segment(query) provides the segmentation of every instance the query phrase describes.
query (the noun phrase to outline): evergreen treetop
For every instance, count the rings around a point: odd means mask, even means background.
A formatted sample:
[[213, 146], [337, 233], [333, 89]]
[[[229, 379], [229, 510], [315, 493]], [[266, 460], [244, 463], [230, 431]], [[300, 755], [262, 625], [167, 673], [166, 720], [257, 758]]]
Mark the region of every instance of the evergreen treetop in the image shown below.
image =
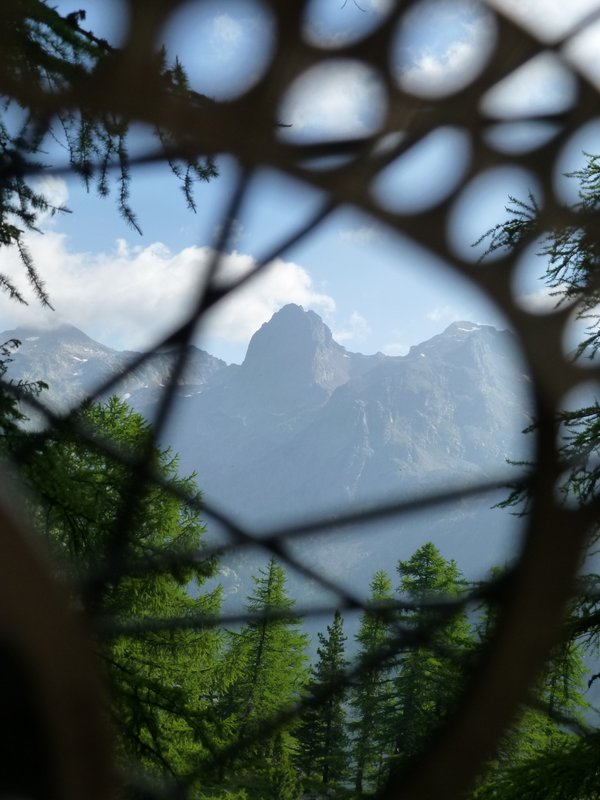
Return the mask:
[[[178, 499], [183, 492], [191, 498], [199, 498], [193, 477], [179, 477], [176, 458], [167, 450], [149, 449], [153, 434], [147, 422], [116, 397], [101, 405], [88, 405], [79, 412], [79, 421], [96, 438], [111, 439], [130, 460], [149, 453], [153, 468], [176, 493], [155, 484], [148, 484], [126, 531], [118, 529], [121, 511], [127, 505], [135, 461], [112, 458], [69, 432], [20, 433], [18, 439], [30, 439], [29, 459], [24, 468], [25, 479], [32, 494], [32, 516], [54, 554], [59, 569], [71, 578], [71, 591], [76, 609], [84, 605], [86, 582], [95, 571], [112, 565], [115, 574], [106, 576], [106, 587], [93, 611], [101, 621], [104, 635], [97, 637], [97, 654], [111, 687], [111, 715], [120, 762], [140, 764], [156, 777], [182, 777], [210, 753], [216, 733], [212, 702], [219, 683], [219, 657], [223, 635], [213, 628], [166, 625], [150, 632], [143, 629], [147, 620], [209, 619], [220, 612], [220, 590], [190, 593], [190, 580], [199, 588], [216, 566], [200, 557], [204, 530], [196, 506]], [[123, 544], [119, 565], [106, 559], [116, 530]], [[151, 557], [157, 564], [164, 555], [164, 565], [155, 571], [138, 570], [139, 562]], [[173, 565], [172, 554], [180, 554], [189, 566]]]
[[430, 601], [456, 597], [465, 590], [465, 582], [455, 562], [445, 560], [439, 551], [431, 542], [427, 542], [415, 551], [409, 560], [398, 562], [397, 570], [400, 577], [399, 592], [417, 604], [417, 609], [400, 612], [400, 620], [418, 632], [418, 638], [423, 640], [411, 645], [398, 659], [396, 679], [397, 727], [394, 767], [401, 765], [418, 753], [425, 742], [442, 721], [456, 706], [465, 681], [465, 668], [474, 647], [472, 630], [464, 609], [448, 611], [442, 607], [429, 606]]
[[[306, 786], [312, 787], [317, 791], [326, 787], [338, 787], [346, 779], [349, 760], [345, 699], [347, 692], [345, 686], [345, 675], [348, 663], [345, 657], [345, 645], [346, 637], [343, 631], [343, 618], [337, 609], [332, 622], [327, 628], [326, 634], [318, 633], [319, 646], [317, 650], [318, 659], [312, 669], [311, 680], [308, 686], [309, 705], [304, 712], [298, 734], [300, 745], [298, 761]], [[319, 702], [314, 702], [318, 696]]]
[[277, 720], [282, 713], [288, 711], [298, 702], [307, 679], [307, 636], [300, 631], [298, 622], [292, 612], [288, 618], [285, 612], [293, 609], [294, 601], [287, 595], [285, 570], [272, 558], [254, 579], [254, 589], [247, 601], [249, 618], [239, 631], [229, 632], [230, 645], [222, 663], [223, 692], [216, 709], [220, 716], [221, 746], [226, 748], [236, 742], [242, 742], [232, 765], [220, 764], [219, 781], [230, 789], [244, 788], [249, 798], [296, 798], [298, 787], [291, 761], [296, 748], [294, 725], [277, 726]]
[[[522, 717], [503, 742], [498, 759], [475, 793], [476, 798], [562, 798], [572, 800], [597, 796], [599, 766], [592, 754], [598, 732], [582, 725], [588, 705], [583, 695], [583, 677], [582, 642], [593, 655], [600, 639], [598, 604], [598, 574], [588, 574], [578, 580], [578, 591], [566, 616], [563, 640], [550, 655], [546, 671], [532, 691], [531, 707], [523, 710]], [[567, 176], [577, 182], [579, 199], [572, 208], [566, 224], [554, 225], [550, 230], [543, 227], [541, 212], [532, 194], [525, 200], [511, 197], [507, 210], [509, 217], [481, 237], [488, 240], [488, 251], [515, 251], [535, 240], [543, 268], [540, 280], [558, 305], [573, 304], [573, 318], [581, 324], [582, 336], [571, 354], [574, 361], [585, 359], [595, 362], [600, 346], [599, 291], [597, 277], [599, 245], [595, 221], [600, 203], [600, 156], [585, 153], [586, 165]], [[595, 397], [579, 408], [559, 410], [556, 419], [566, 471], [557, 489], [566, 503], [576, 506], [597, 502], [600, 471], [597, 457], [600, 445], [600, 405]], [[529, 513], [528, 491], [517, 488], [502, 505], [519, 508], [521, 513]], [[592, 544], [597, 542], [599, 529], [596, 523], [590, 531]]]
[[394, 666], [390, 659], [381, 664], [376, 664], [378, 655], [394, 633], [393, 614], [381, 612], [393, 600], [392, 581], [385, 571], [377, 571], [371, 582], [370, 604], [377, 607], [377, 611], [366, 611], [362, 616], [356, 639], [359, 644], [358, 662], [361, 666], [350, 700], [353, 713], [350, 728], [352, 732], [352, 747], [355, 793], [360, 798], [365, 789], [376, 790], [382, 787], [387, 759], [393, 751], [396, 741], [395, 727], [396, 723], [393, 678]]

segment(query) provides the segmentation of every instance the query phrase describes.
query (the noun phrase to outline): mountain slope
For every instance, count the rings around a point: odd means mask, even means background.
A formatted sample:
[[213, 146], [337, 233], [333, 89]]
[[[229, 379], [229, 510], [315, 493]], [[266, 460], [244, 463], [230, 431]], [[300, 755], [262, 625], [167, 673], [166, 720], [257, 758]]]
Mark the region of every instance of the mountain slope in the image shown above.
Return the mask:
[[[315, 313], [290, 304], [282, 309], [252, 337], [244, 364], [230, 366], [192, 347], [191, 360], [163, 441], [180, 453], [183, 472], [195, 471], [206, 498], [258, 533], [321, 513], [333, 518], [352, 507], [411, 497], [414, 493], [475, 482], [511, 472], [506, 460], [527, 458], [528, 439], [520, 432], [530, 421], [529, 382], [517, 359], [511, 333], [465, 322], [451, 324], [444, 332], [412, 348], [405, 357], [354, 354], [334, 341], [330, 330]], [[301, 558], [356, 588], [365, 588], [373, 572], [408, 557], [419, 544], [430, 538], [473, 578], [510, 556], [518, 530], [514, 517], [490, 508], [502, 493], [452, 504], [423, 513], [337, 531], [332, 537], [313, 537], [294, 546]], [[70, 327], [44, 334], [24, 331], [6, 332], [24, 341], [9, 372], [13, 376], [47, 380], [56, 402], [75, 402], [113, 371], [122, 369], [134, 355], [110, 350]], [[150, 419], [162, 384], [167, 383], [172, 354], [165, 353], [154, 356], [119, 385], [119, 393]], [[247, 573], [256, 556], [239, 553], [228, 562], [234, 573]], [[307, 595], [313, 590], [297, 583], [297, 592]]]
[[[284, 497], [287, 516], [303, 515], [358, 500], [376, 500], [402, 490], [457, 478], [461, 475], [491, 475], [503, 468], [506, 458], [522, 458], [525, 444], [521, 431], [528, 423], [527, 378], [514, 368], [511, 353], [512, 335], [486, 326], [454, 324], [439, 336], [412, 349], [406, 357], [365, 356], [349, 353], [331, 339], [331, 333], [321, 321], [318, 340], [315, 345], [314, 319], [304, 337], [296, 335], [295, 321], [281, 328], [283, 310], [258, 332], [250, 345], [246, 362], [225, 382], [183, 403], [169, 435], [187, 468], [194, 466], [208, 495], [231, 508], [231, 485], [236, 486], [235, 511], [252, 524], [265, 525], [272, 517], [271, 496]], [[263, 345], [270, 335], [277, 343], [278, 353], [270, 360], [271, 347]], [[294, 357], [303, 346], [302, 360]]]
[[[120, 352], [96, 342], [75, 327], [68, 325], [61, 325], [49, 330], [26, 328], [6, 331], [0, 334], [0, 342], [16, 338], [20, 343], [14, 359], [8, 368], [7, 377], [14, 380], [45, 380], [49, 385], [49, 391], [44, 395], [44, 399], [55, 411], [64, 411], [77, 405], [111, 377], [120, 373], [140, 355], [134, 352]], [[120, 381], [114, 391], [131, 402], [133, 397], [140, 393], [135, 402], [140, 405], [147, 401], [145, 397], [148, 391], [166, 384], [173, 364], [173, 352], [166, 351], [154, 355]], [[226, 366], [224, 362], [194, 347], [190, 347], [190, 356], [186, 370], [180, 384], [200, 391], [215, 374]]]

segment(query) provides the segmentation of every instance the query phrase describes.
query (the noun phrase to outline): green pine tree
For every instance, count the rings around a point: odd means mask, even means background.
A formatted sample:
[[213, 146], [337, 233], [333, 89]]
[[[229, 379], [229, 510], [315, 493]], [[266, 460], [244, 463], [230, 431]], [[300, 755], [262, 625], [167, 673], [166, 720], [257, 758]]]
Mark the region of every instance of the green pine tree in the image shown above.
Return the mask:
[[293, 608], [295, 602], [287, 596], [285, 571], [272, 557], [266, 569], [261, 569], [254, 579], [255, 587], [248, 600], [247, 611], [253, 617], [239, 631], [230, 633], [231, 643], [224, 666], [227, 688], [220, 703], [224, 744], [240, 738], [248, 743], [237, 759], [229, 776], [223, 770], [222, 779], [232, 781], [233, 786], [245, 788], [249, 797], [296, 797], [299, 791], [290, 762], [296, 745], [293, 727], [274, 728], [269, 736], [263, 733], [271, 721], [298, 701], [307, 679], [307, 636], [301, 632], [295, 616], [284, 614]]
[[[16, 396], [2, 386], [0, 390], [0, 447], [3, 454], [8, 454], [18, 438], [23, 424], [27, 419], [18, 402]], [[6, 381], [13, 386], [13, 381], [7, 379], [6, 375], [9, 364], [13, 361], [14, 354], [22, 342], [14, 338], [0, 344], [0, 381]], [[48, 386], [42, 381], [25, 381], [21, 380], [16, 383], [20, 396], [31, 396], [36, 397]]]
[[392, 751], [395, 743], [390, 716], [393, 710], [393, 689], [392, 678], [393, 666], [388, 660], [379, 665], [373, 665], [372, 660], [377, 658], [377, 654], [384, 651], [386, 643], [392, 634], [392, 619], [389, 611], [385, 613], [385, 605], [393, 599], [392, 583], [385, 571], [378, 571], [371, 582], [370, 601], [377, 610], [365, 612], [362, 617], [359, 631], [356, 636], [359, 645], [358, 660], [364, 665], [361, 669], [351, 696], [353, 719], [350, 725], [353, 738], [352, 752], [355, 776], [354, 780], [356, 796], [362, 798], [365, 787], [370, 791], [380, 788], [386, 759]]
[[[97, 653], [112, 688], [112, 715], [118, 752], [123, 762], [139, 763], [156, 776], [179, 776], [196, 766], [211, 748], [212, 704], [218, 677], [217, 662], [222, 635], [213, 629], [176, 628], [142, 632], [147, 619], [175, 619], [218, 614], [220, 603], [220, 591], [191, 595], [191, 581], [199, 588], [216, 565], [199, 557], [204, 529], [196, 509], [157, 484], [147, 484], [125, 530], [120, 527], [123, 509], [131, 505], [129, 492], [135, 472], [135, 459], [142, 457], [172, 489], [199, 501], [199, 495], [193, 477], [180, 478], [176, 456], [152, 446], [152, 430], [142, 417], [115, 397], [103, 405], [87, 405], [75, 420], [93, 436], [110, 439], [130, 461], [130, 466], [81, 441], [72, 429], [64, 433], [20, 434], [20, 443], [30, 445], [25, 477], [33, 496], [32, 513], [37, 527], [46, 537], [60, 570], [72, 580], [74, 606], [79, 607], [86, 601], [83, 589], [96, 571], [111, 568], [93, 611], [109, 631], [112, 625], [141, 626], [140, 633], [109, 634], [98, 639]], [[121, 545], [119, 564], [106, 561], [117, 534]], [[150, 558], [159, 566], [156, 570], [138, 569], [139, 563]]]
[[[570, 302], [582, 334], [573, 352], [574, 361], [585, 359], [595, 363], [600, 347], [599, 293], [597, 279], [600, 244], [593, 222], [600, 202], [600, 156], [587, 154], [584, 167], [568, 176], [578, 183], [579, 197], [566, 224], [559, 224], [550, 230], [540, 222], [538, 205], [531, 195], [526, 201], [511, 197], [507, 209], [509, 218], [489, 230], [482, 238], [488, 242], [488, 252], [512, 250], [538, 237], [538, 254], [544, 263], [543, 283], [555, 298], [557, 307]], [[567, 725], [558, 723], [548, 714], [529, 708], [506, 737], [496, 762], [484, 778], [476, 793], [477, 798], [543, 798], [567, 800], [597, 797], [600, 762], [594, 753], [599, 737], [597, 728], [583, 736], [571, 734]], [[532, 692], [534, 699], [550, 710], [578, 720], [587, 707], [581, 693], [582, 669], [581, 645], [595, 656], [600, 641], [599, 576], [592, 574], [580, 580], [578, 593], [566, 621], [564, 643], [551, 655], [546, 672]], [[565, 464], [569, 464], [560, 488], [565, 501], [575, 506], [597, 502], [600, 471], [597, 455], [600, 442], [600, 402], [593, 398], [583, 407], [561, 411], [558, 415]], [[524, 514], [530, 509], [527, 489], [515, 489], [502, 505], [516, 507]], [[596, 548], [600, 529], [597, 524], [591, 532], [592, 549]]]
[[[530, 703], [522, 711], [515, 723], [503, 738], [495, 760], [490, 764], [473, 795], [478, 800], [525, 797], [533, 800], [537, 797], [572, 799], [589, 796], [579, 791], [577, 773], [583, 761], [589, 762], [589, 748], [581, 746], [581, 736], [576, 734], [565, 721], [584, 727], [584, 716], [589, 707], [583, 695], [584, 667], [582, 649], [578, 642], [567, 639], [555, 647], [545, 671], [532, 691]], [[491, 632], [492, 625], [483, 623], [483, 647]], [[550, 761], [560, 765], [559, 769], [549, 767]], [[565, 753], [570, 754], [570, 759], [565, 759]]]
[[343, 682], [348, 664], [345, 657], [345, 645], [346, 637], [343, 632], [343, 619], [340, 612], [336, 611], [332, 623], [327, 628], [327, 635], [319, 633], [318, 659], [312, 670], [312, 675], [308, 690], [309, 703], [302, 717], [302, 721], [298, 736], [300, 743], [298, 763], [305, 780], [306, 786], [316, 787], [328, 793], [346, 779], [349, 760], [349, 741], [347, 730], [345, 702], [347, 693]]
[[399, 591], [400, 595], [416, 604], [415, 610], [403, 611], [398, 620], [423, 641], [418, 641], [404, 652], [399, 659], [395, 681], [397, 699], [395, 724], [396, 736], [394, 767], [400, 766], [419, 752], [426, 741], [456, 704], [464, 682], [464, 666], [474, 646], [471, 628], [464, 610], [449, 614], [447, 610], [428, 604], [445, 599], [457, 599], [464, 590], [465, 582], [455, 562], [445, 560], [436, 547], [430, 542], [421, 546], [408, 561], [399, 561], [397, 569], [400, 578]]
[[293, 755], [290, 751], [289, 746], [285, 746], [285, 739], [279, 734], [275, 740], [272, 759], [272, 764], [269, 783], [272, 788], [272, 796], [278, 800], [296, 800], [301, 794], [301, 788], [299, 778], [293, 762]]

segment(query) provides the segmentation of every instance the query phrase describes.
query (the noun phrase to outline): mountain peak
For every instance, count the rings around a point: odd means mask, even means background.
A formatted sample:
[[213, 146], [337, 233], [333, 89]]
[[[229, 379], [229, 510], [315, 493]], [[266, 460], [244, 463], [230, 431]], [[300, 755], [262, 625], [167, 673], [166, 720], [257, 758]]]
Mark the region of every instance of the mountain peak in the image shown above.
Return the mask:
[[273, 316], [273, 318], [282, 316], [301, 315], [307, 313], [303, 306], [293, 303], [288, 303], [280, 308]]
[[274, 314], [253, 336], [249, 344], [243, 367], [254, 369], [266, 360], [276, 369], [293, 364], [295, 369], [308, 368], [320, 348], [339, 347], [333, 340], [330, 330], [316, 313], [295, 304], [287, 304]]
[[442, 335], [454, 335], [458, 333], [469, 333], [480, 330], [484, 327], [491, 327], [489, 326], [484, 326], [468, 321], [456, 321], [450, 324], [444, 331]]
[[432, 355], [443, 360], [455, 357], [450, 355], [455, 350], [489, 347], [501, 350], [510, 344], [510, 334], [506, 331], [500, 331], [491, 325], [484, 325], [468, 321], [460, 320], [452, 323], [442, 332], [425, 341], [411, 347], [409, 351], [409, 357], [420, 357], [422, 353]]
[[257, 403], [265, 410], [278, 414], [281, 408], [319, 406], [339, 386], [348, 380], [351, 358], [345, 349], [333, 340], [331, 331], [318, 314], [295, 304], [287, 304], [274, 314], [252, 337], [241, 370], [241, 375], [246, 377], [250, 394], [260, 385], [269, 387], [268, 396], [257, 397]]
[[54, 346], [85, 345], [106, 350], [113, 350], [105, 345], [101, 345], [75, 326], [67, 323], [60, 323], [55, 325], [45, 326], [35, 326], [31, 325], [21, 326], [9, 331], [4, 331], [1, 335], [6, 338], [10, 337], [20, 340], [25, 348], [27, 342], [31, 346], [36, 346], [32, 343], [40, 341], [47, 343], [52, 342]]
[[281, 307], [271, 318], [268, 322], [263, 324], [262, 329], [269, 327], [275, 328], [280, 331], [287, 330], [290, 332], [307, 332], [316, 333], [319, 338], [322, 336], [327, 340], [331, 340], [331, 331], [318, 314], [311, 310], [305, 309], [301, 305], [290, 303]]

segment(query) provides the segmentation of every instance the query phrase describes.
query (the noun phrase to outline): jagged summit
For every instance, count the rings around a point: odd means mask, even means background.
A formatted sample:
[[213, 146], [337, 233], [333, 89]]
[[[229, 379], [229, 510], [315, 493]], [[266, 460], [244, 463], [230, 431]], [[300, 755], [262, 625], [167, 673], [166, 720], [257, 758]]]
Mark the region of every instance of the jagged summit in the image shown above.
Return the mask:
[[[336, 342], [330, 329], [318, 314], [311, 310], [306, 310], [300, 305], [291, 303], [284, 306], [278, 311], [255, 333], [250, 341], [244, 365], [248, 369], [254, 370], [267, 360], [272, 364], [274, 370], [293, 359], [296, 369], [309, 368], [328, 351], [350, 358], [358, 354], [351, 353]], [[419, 351], [433, 343], [438, 343], [442, 340], [464, 340], [475, 334], [506, 334], [489, 325], [483, 325], [466, 320], [451, 322], [443, 332], [426, 341], [413, 346], [412, 350]]]
[[507, 346], [514, 346], [513, 335], [507, 330], [499, 330], [491, 325], [484, 325], [464, 320], [460, 320], [452, 323], [442, 332], [425, 341], [411, 347], [408, 356], [412, 358], [424, 355], [433, 354], [444, 359], [449, 357], [450, 352], [475, 348], [490, 347], [495, 350], [503, 349]]
[[444, 331], [442, 335], [452, 335], [460, 332], [465, 333], [470, 333], [474, 331], [480, 330], [484, 327], [492, 327], [490, 326], [484, 326], [468, 321], [463, 320], [459, 321], [456, 321], [450, 324]]
[[101, 345], [78, 328], [68, 323], [61, 323], [53, 326], [20, 326], [12, 330], [4, 331], [0, 336], [5, 340], [10, 338], [14, 338], [24, 342], [34, 343], [41, 340], [45, 342], [53, 341], [57, 343], [70, 344], [74, 343], [92, 346], [95, 348], [100, 347], [105, 350], [111, 350], [104, 345]]
[[333, 340], [331, 331], [316, 313], [295, 304], [289, 304], [284, 306], [254, 334], [249, 344], [244, 366], [252, 369], [267, 357], [271, 362], [291, 358], [305, 363], [313, 359], [318, 350], [332, 346], [339, 347]]
[[[335, 513], [353, 503], [370, 503], [504, 474], [507, 460], [528, 460], [528, 439], [520, 433], [530, 423], [529, 382], [517, 358], [512, 333], [460, 320], [401, 357], [352, 353], [338, 343], [319, 315], [292, 303], [281, 308], [253, 337], [243, 366], [228, 365], [194, 348], [188, 370], [177, 388], [177, 405], [163, 442], [179, 454], [182, 474], [196, 472], [205, 497], [256, 531], [321, 513]], [[344, 554], [314, 544], [314, 557], [335, 575], [342, 569], [350, 580], [360, 580], [382, 566], [408, 556], [424, 538], [446, 544], [450, 538], [463, 543], [472, 565], [505, 560], [507, 534], [500, 524], [492, 536], [489, 509], [496, 499], [487, 496], [473, 505], [464, 504], [451, 515], [441, 511], [398, 525], [396, 518], [345, 540]], [[111, 375], [123, 371], [133, 355], [108, 349], [69, 326], [47, 333], [23, 328], [3, 334], [23, 341], [9, 368], [9, 377], [46, 381], [52, 388], [43, 396], [63, 410], [75, 404]], [[114, 390], [150, 420], [169, 377], [173, 354], [158, 353], [126, 377]]]
[[[61, 324], [51, 327], [21, 327], [0, 333], [0, 343], [14, 338], [21, 343], [7, 367], [7, 377], [14, 380], [34, 380], [45, 379], [50, 385], [49, 391], [44, 394], [44, 400], [55, 410], [63, 412], [75, 406], [115, 374], [124, 373], [138, 354], [127, 351], [121, 352], [95, 341], [73, 325]], [[169, 379], [174, 357], [173, 352], [156, 352], [132, 372], [127, 372], [117, 386], [111, 389], [132, 402], [137, 392], [146, 395], [154, 389], [159, 390]], [[200, 391], [210, 378], [226, 367], [224, 362], [194, 347], [190, 347], [188, 363], [179, 383], [192, 386], [194, 391]]]
[[491, 325], [480, 324], [469, 321], [461, 320], [452, 323], [439, 335], [443, 337], [456, 337], [464, 339], [470, 336], [479, 334], [490, 335], [499, 335], [504, 336], [508, 332], [505, 330], [500, 330]]
[[288, 304], [275, 313], [252, 337], [241, 370], [241, 379], [246, 381], [249, 393], [260, 405], [274, 413], [289, 407], [301, 408], [326, 399], [335, 388], [347, 381], [352, 371], [351, 354], [334, 340], [330, 329], [316, 313], [295, 304]]

